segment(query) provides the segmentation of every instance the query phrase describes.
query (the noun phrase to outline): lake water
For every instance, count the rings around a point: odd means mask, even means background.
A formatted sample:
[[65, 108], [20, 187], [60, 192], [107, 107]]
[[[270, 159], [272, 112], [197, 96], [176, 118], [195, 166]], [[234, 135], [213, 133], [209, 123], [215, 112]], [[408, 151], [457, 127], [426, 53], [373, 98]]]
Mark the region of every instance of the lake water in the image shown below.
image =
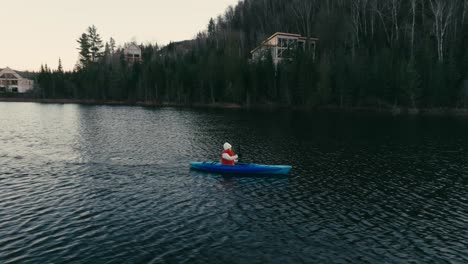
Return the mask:
[[[401, 117], [321, 113], [311, 114], [288, 112], [249, 112], [238, 110], [198, 110], [163, 108], [64, 105], [24, 103], [0, 103], [0, 263], [347, 263], [468, 262], [468, 119], [443, 117]], [[242, 155], [242, 161], [271, 164], [291, 164], [293, 168], [289, 176], [238, 177], [190, 171], [188, 165], [190, 161], [218, 160], [224, 141], [230, 142]]]

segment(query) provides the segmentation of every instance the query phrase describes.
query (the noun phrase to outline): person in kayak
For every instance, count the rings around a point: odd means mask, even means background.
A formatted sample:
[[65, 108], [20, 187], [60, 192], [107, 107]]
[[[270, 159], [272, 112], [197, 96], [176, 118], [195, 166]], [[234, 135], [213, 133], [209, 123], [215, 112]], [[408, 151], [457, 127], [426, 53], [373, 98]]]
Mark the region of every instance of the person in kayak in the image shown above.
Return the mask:
[[224, 150], [222, 151], [221, 158], [221, 163], [224, 165], [235, 165], [235, 164], [238, 160], [238, 155], [235, 155], [230, 144], [226, 142], [223, 146]]

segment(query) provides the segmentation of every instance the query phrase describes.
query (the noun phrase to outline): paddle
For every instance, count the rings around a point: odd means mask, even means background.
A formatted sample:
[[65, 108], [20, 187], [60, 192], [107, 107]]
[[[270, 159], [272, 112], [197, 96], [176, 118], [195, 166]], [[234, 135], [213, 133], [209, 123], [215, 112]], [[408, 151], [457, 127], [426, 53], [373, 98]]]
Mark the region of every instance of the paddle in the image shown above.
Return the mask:
[[243, 155], [242, 156], [241, 147], [241, 141], [239, 137], [238, 140], [239, 138], [238, 143], [238, 148], [236, 152], [237, 152], [238, 160], [237, 164], [241, 164], [241, 162], [239, 162]]

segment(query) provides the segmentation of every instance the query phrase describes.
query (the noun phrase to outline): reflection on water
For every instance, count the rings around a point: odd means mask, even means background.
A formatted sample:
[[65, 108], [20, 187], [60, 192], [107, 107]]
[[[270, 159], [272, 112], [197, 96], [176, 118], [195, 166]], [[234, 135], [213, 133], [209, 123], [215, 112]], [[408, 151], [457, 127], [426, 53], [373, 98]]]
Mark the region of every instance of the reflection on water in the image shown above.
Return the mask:
[[[411, 118], [370, 115], [328, 114], [309, 114], [289, 112], [247, 112], [235, 110], [192, 110], [188, 109], [0, 103], [0, 263], [107, 263], [118, 262], [141, 263], [230, 263], [429, 262], [468, 262], [467, 222], [468, 120], [444, 117], [430, 118]], [[269, 164], [291, 164], [293, 168], [289, 176], [254, 176], [244, 177], [189, 171], [189, 161], [219, 160], [222, 145], [226, 140], [242, 153], [242, 161]]]
[[214, 185], [217, 181], [224, 189], [233, 190], [237, 188], [244, 188], [248, 185], [258, 186], [254, 188], [261, 189], [274, 188], [276, 189], [281, 188], [285, 189], [288, 185], [289, 181], [289, 176], [285, 175], [248, 175], [244, 174], [236, 175], [228, 175], [197, 171], [194, 170], [190, 173], [195, 177], [202, 177], [204, 180], [212, 178]]

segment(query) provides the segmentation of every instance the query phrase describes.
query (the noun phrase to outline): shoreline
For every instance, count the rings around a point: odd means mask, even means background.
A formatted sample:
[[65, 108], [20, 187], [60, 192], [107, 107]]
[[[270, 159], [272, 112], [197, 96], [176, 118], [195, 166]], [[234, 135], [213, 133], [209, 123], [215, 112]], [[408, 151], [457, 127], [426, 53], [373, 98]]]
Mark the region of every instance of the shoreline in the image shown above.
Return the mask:
[[134, 101], [136, 102], [128, 101], [120, 101], [87, 99], [54, 99], [32, 98], [0, 97], [0, 102], [23, 102], [30, 103], [53, 104], [69, 104], [92, 105], [125, 106], [135, 106], [158, 107], [167, 107], [208, 108], [236, 109], [248, 109], [240, 104], [230, 103], [223, 103], [203, 104], [199, 103], [187, 104], [183, 104], [170, 102], [148, 101]]
[[321, 112], [364, 113], [387, 114], [397, 116], [464, 116], [468, 117], [468, 108], [415, 108], [395, 107], [391, 108], [373, 107], [349, 107], [345, 108], [332, 105], [317, 107], [298, 107], [273, 104], [243, 105], [235, 103], [199, 103], [185, 104], [169, 102], [149, 101], [138, 101], [134, 102], [130, 101], [108, 101], [89, 99], [54, 99], [32, 98], [4, 97], [0, 97], [0, 102], [23, 102], [30, 103], [53, 104], [69, 104], [92, 105], [123, 106], [163, 107], [196, 108], [221, 109], [263, 110], [295, 110], [307, 112]]

